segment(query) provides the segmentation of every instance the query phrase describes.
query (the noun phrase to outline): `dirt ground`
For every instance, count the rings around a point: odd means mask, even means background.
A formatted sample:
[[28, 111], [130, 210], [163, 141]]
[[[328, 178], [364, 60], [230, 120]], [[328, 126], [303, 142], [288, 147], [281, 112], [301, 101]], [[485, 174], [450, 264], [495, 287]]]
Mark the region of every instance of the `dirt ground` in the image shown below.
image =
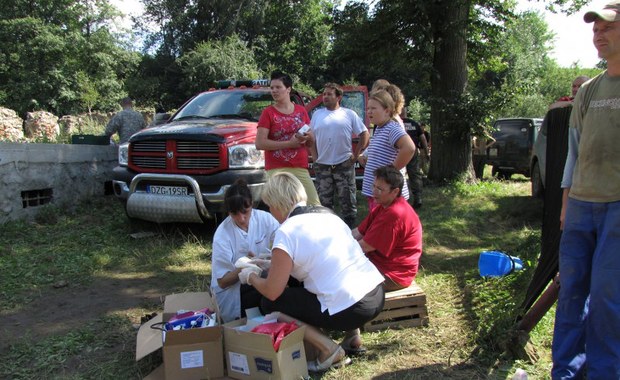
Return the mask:
[[140, 324], [140, 316], [136, 312], [136, 308], [158, 310], [157, 305], [162, 305], [166, 290], [160, 288], [161, 282], [157, 278], [119, 279], [108, 278], [96, 280], [88, 285], [56, 284], [57, 288], [51, 286], [34, 295], [32, 301], [17, 311], [0, 311], [0, 318], [3, 322], [0, 328], [0, 356], [18, 339], [26, 338], [34, 342], [52, 335], [62, 334], [110, 312], [125, 313], [132, 316], [132, 323]]

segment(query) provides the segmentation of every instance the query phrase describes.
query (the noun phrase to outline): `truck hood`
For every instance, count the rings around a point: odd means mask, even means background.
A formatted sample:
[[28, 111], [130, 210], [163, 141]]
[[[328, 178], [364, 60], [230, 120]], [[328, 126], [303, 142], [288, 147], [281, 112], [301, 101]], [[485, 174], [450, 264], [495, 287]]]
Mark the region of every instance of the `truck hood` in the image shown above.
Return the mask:
[[160, 140], [164, 139], [185, 140], [213, 141], [219, 143], [243, 140], [250, 138], [253, 142], [256, 135], [256, 122], [239, 120], [240, 119], [210, 119], [208, 120], [201, 120], [175, 121], [161, 125], [144, 129], [131, 137], [129, 141], [133, 142], [149, 140]]

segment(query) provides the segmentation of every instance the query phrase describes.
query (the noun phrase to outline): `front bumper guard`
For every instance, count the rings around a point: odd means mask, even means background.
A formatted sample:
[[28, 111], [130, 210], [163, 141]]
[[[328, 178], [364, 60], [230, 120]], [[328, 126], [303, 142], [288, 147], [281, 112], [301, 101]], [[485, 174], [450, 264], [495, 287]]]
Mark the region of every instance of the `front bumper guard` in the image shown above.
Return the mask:
[[[134, 176], [129, 187], [125, 181], [113, 181], [113, 187], [116, 195], [119, 199], [126, 200], [126, 212], [129, 217], [160, 223], [176, 222], [189, 223], [202, 223], [206, 220], [215, 217], [207, 208], [207, 203], [218, 205], [217, 209], [221, 209], [224, 201], [225, 194], [230, 185], [222, 185], [217, 192], [209, 193], [201, 193], [200, 187], [197, 181], [189, 175], [159, 174], [144, 173]], [[191, 188], [193, 193], [186, 196], [153, 194], [138, 190], [138, 185], [142, 182], [170, 183], [177, 185], [182, 182]], [[255, 199], [260, 199], [260, 193], [263, 183], [248, 185]]]

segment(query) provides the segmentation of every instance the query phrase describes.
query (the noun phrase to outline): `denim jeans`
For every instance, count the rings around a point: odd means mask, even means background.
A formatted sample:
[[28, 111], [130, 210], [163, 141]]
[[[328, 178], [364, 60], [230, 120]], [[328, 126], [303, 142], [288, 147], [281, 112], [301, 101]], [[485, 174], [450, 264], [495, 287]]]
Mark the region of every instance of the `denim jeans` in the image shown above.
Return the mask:
[[589, 379], [620, 379], [620, 202], [598, 203], [579, 201], [569, 197], [566, 213], [563, 233], [560, 244], [560, 290], [556, 312], [555, 328], [552, 349], [553, 364], [552, 379], [566, 379], [581, 378], [586, 370]]

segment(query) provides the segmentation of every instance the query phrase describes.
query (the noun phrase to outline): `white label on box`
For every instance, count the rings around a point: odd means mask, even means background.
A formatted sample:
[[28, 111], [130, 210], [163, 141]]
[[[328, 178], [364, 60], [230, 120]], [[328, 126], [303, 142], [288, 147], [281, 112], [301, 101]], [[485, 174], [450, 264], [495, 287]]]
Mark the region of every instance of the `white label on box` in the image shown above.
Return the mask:
[[232, 372], [233, 371], [242, 373], [246, 375], [250, 375], [248, 360], [246, 355], [241, 354], [233, 352], [229, 352], [229, 359]]
[[202, 350], [193, 351], [183, 352], [180, 353], [181, 357], [181, 368], [183, 369], [204, 367], [203, 352]]

